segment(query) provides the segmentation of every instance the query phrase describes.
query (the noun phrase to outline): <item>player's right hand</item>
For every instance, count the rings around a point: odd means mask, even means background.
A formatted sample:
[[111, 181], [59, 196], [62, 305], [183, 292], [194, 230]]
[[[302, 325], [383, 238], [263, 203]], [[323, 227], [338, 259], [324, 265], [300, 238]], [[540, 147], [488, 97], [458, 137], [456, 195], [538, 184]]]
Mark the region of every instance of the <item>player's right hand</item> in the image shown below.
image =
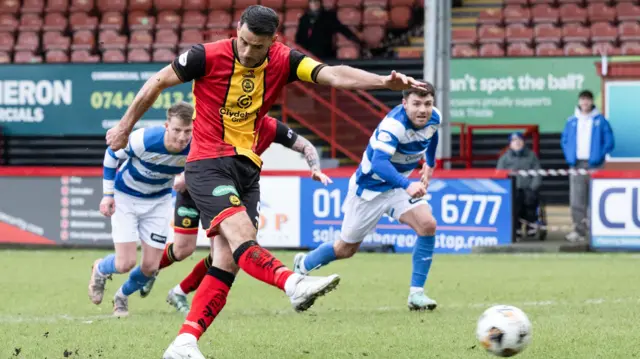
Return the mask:
[[101, 213], [102, 214], [106, 217], [111, 217], [115, 212], [115, 201], [113, 197], [109, 196], [104, 196], [100, 203], [99, 209]]
[[412, 182], [406, 190], [407, 193], [413, 198], [420, 198], [426, 195], [426, 188], [423, 183], [419, 182]]
[[116, 151], [125, 148], [128, 142], [128, 138], [130, 133], [125, 129], [118, 125], [108, 130], [106, 136], [106, 142], [109, 147], [114, 151]]

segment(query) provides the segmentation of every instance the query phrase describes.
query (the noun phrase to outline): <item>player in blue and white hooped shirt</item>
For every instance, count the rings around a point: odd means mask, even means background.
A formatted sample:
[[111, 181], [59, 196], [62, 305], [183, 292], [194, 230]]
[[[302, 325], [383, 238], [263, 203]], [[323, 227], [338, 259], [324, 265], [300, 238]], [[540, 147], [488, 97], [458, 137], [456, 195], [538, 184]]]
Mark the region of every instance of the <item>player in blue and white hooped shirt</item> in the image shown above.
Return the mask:
[[[165, 125], [139, 129], [131, 134], [126, 148], [115, 152], [108, 148], [105, 154], [103, 184], [104, 196], [100, 204], [100, 210], [103, 215], [111, 217], [112, 233], [116, 253], [94, 261], [88, 294], [93, 304], [100, 304], [103, 298], [106, 280], [114, 273], [121, 274], [131, 272], [129, 278], [116, 293], [114, 299], [114, 316], [128, 316], [128, 296], [142, 288], [156, 273], [167, 241], [169, 225], [173, 210], [171, 193], [173, 187], [177, 190], [184, 190], [183, 172], [191, 142], [193, 107], [184, 101], [169, 108]], [[137, 241], [141, 241], [142, 251], [141, 265], [136, 267], [137, 251]], [[118, 166], [120, 160], [125, 162]]]
[[[408, 305], [411, 310], [435, 309], [437, 304], [424, 293], [424, 286], [432, 261], [435, 240], [436, 222], [431, 212], [431, 208], [424, 197], [431, 176], [435, 166], [435, 155], [438, 142], [438, 129], [441, 123], [441, 113], [433, 106], [435, 90], [431, 84], [427, 84], [426, 90], [404, 90], [402, 103], [390, 111], [375, 130], [363, 155], [360, 165], [350, 181], [349, 190], [343, 206], [344, 216], [340, 239], [332, 243], [327, 242], [307, 254], [299, 253], [294, 258], [294, 270], [303, 274], [336, 260], [353, 256], [366, 236], [373, 232], [380, 218], [386, 214], [402, 223], [409, 225], [419, 235], [413, 253], [413, 267]], [[420, 172], [422, 176], [420, 181], [411, 182], [408, 177], [423, 159], [427, 159]]]

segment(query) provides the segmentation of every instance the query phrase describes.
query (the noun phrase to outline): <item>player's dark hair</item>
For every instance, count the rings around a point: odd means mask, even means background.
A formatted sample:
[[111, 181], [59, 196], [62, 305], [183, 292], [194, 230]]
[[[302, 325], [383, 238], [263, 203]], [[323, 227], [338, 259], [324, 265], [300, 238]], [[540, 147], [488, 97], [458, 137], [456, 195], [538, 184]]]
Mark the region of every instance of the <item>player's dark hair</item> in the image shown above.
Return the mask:
[[170, 107], [167, 111], [167, 121], [174, 117], [178, 118], [183, 124], [187, 125], [191, 123], [193, 117], [194, 109], [188, 102], [181, 101]]
[[403, 98], [406, 99], [412, 94], [415, 94], [420, 97], [425, 97], [429, 95], [430, 95], [435, 98], [435, 87], [430, 83], [426, 81], [422, 80], [420, 80], [426, 84], [426, 85], [424, 89], [417, 89], [413, 88], [407, 89], [402, 91]]
[[247, 24], [248, 29], [254, 34], [260, 36], [274, 36], [279, 25], [279, 18], [277, 14], [273, 9], [259, 5], [252, 5], [245, 9], [241, 16], [240, 22], [240, 26]]
[[587, 98], [591, 100], [593, 100], [594, 97], [592, 92], [589, 90], [584, 90], [580, 92], [578, 98]]

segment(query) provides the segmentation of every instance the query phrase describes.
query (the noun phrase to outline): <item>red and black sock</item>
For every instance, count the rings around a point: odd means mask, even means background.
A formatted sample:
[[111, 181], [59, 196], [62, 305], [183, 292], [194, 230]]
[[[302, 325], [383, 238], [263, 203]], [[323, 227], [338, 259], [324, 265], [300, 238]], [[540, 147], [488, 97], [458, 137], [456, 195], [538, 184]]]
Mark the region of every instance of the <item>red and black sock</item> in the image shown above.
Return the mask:
[[275, 286], [284, 291], [284, 286], [286, 281], [293, 273], [268, 251], [260, 246], [256, 241], [247, 241], [237, 248], [233, 254], [234, 260], [238, 266], [251, 276], [268, 284]]
[[234, 274], [225, 271], [215, 267], [210, 267], [195, 295], [193, 300], [191, 309], [178, 334], [184, 334], [186, 333], [194, 335], [198, 340], [207, 329], [222, 310], [226, 303], [227, 296], [235, 278]]
[[208, 271], [211, 266], [212, 261], [211, 254], [205, 258], [201, 260], [197, 263], [189, 274], [183, 279], [179, 285], [182, 290], [186, 295], [196, 290], [205, 277]]
[[161, 260], [159, 267], [159, 269], [161, 269], [165, 268], [178, 261], [175, 257], [173, 250], [173, 247], [174, 243], [170, 243], [165, 247]]

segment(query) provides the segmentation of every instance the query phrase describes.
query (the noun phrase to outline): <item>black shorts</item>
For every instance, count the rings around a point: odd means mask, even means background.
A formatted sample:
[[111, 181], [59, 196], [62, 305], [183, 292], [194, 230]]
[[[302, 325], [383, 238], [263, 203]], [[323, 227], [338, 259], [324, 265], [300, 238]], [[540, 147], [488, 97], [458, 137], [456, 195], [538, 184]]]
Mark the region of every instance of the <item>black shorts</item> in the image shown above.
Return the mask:
[[260, 190], [259, 184], [260, 174], [260, 168], [244, 155], [200, 160], [187, 163], [185, 167], [185, 177], [188, 190], [190, 195], [200, 212], [203, 227], [207, 229], [207, 236], [212, 237], [218, 233], [217, 227], [223, 220], [245, 210], [257, 229], [259, 221], [259, 212]]
[[174, 213], [174, 232], [184, 234], [193, 234], [197, 235], [199, 229], [200, 219], [200, 213], [194, 201], [186, 189], [184, 192], [177, 192]]

